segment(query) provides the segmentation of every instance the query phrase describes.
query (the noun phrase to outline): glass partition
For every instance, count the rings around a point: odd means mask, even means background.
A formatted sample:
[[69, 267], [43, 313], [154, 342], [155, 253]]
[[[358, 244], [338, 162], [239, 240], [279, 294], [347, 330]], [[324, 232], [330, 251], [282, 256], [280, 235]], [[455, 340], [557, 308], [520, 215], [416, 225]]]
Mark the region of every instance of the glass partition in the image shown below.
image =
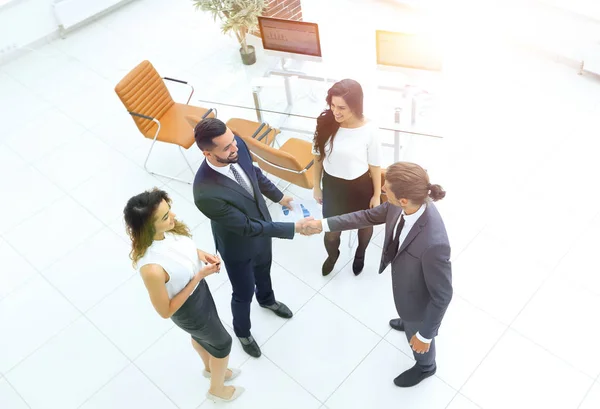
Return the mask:
[[[238, 118], [267, 123], [272, 127], [282, 131], [277, 137], [275, 147], [281, 146], [290, 137], [300, 138], [312, 142], [316, 121], [316, 116], [320, 111], [320, 107], [311, 107], [307, 103], [294, 105], [293, 109], [282, 111], [266, 108], [260, 102], [255, 105], [233, 104], [221, 101], [201, 100], [196, 100], [197, 105], [218, 109], [218, 117], [224, 121], [234, 118]], [[425, 164], [441, 153], [443, 139], [441, 135], [423, 133], [418, 131], [404, 128], [401, 124], [396, 124], [391, 120], [384, 125], [381, 121], [377, 121], [383, 148], [383, 167], [400, 160], [410, 161]], [[268, 105], [285, 107], [285, 100], [278, 102], [271, 99]], [[398, 116], [397, 112], [391, 111], [392, 119], [394, 115]]]

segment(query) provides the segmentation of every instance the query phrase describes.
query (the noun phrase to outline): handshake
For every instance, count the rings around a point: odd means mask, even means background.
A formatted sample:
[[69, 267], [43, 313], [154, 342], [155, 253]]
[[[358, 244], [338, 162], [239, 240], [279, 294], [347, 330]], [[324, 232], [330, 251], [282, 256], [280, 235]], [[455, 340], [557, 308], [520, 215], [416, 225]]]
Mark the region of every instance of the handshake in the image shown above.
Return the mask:
[[321, 233], [323, 229], [321, 220], [316, 220], [312, 217], [308, 217], [303, 219], [296, 222], [295, 225], [295, 232], [303, 235], [308, 236]]

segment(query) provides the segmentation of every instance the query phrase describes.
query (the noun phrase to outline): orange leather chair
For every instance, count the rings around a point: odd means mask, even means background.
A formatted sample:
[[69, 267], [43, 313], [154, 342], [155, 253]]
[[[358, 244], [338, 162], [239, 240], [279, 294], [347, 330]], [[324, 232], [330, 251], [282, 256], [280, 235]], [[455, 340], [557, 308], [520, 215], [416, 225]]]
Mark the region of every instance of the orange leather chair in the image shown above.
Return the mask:
[[[254, 161], [258, 163], [259, 167], [266, 172], [288, 182], [288, 186], [281, 190], [284, 191], [292, 184], [308, 189], [313, 189], [313, 159], [311, 143], [297, 138], [291, 138], [278, 149], [271, 146], [276, 136], [280, 131], [271, 127], [267, 124], [236, 118], [232, 118], [226, 124], [235, 134], [241, 137], [248, 146]], [[186, 116], [189, 127], [194, 128], [201, 118], [194, 116]]]
[[285, 191], [292, 184], [307, 189], [313, 189], [313, 170], [314, 158], [312, 152], [312, 146], [310, 142], [296, 138], [290, 138], [278, 149], [263, 143], [255, 138], [246, 138], [242, 137], [248, 146], [260, 168], [265, 171], [289, 183], [282, 191]]
[[[115, 90], [119, 98], [126, 108], [140, 131], [145, 137], [153, 140], [143, 166], [149, 173], [190, 184], [191, 182], [174, 177], [153, 172], [147, 168], [147, 163], [155, 143], [159, 141], [178, 145], [180, 151], [193, 175], [195, 171], [184, 154], [182, 148], [189, 149], [195, 142], [193, 131], [185, 117], [191, 114], [200, 118], [216, 117], [216, 109], [207, 109], [188, 105], [194, 91], [193, 87], [188, 82], [166, 77], [162, 78], [148, 60], [142, 62], [131, 71], [116, 85]], [[187, 85], [192, 88], [186, 104], [176, 103], [171, 96], [163, 80], [167, 80]]]
[[277, 136], [280, 132], [280, 130], [270, 127], [267, 123], [259, 123], [254, 121], [238, 118], [231, 118], [226, 123], [227, 127], [232, 130], [233, 133], [243, 138], [251, 138], [256, 139], [265, 144], [273, 146]]
[[[272, 146], [275, 141], [276, 136], [280, 133], [280, 130], [271, 127], [266, 123], [261, 123], [239, 118], [232, 118], [226, 122], [226, 126], [235, 134], [239, 136], [244, 140], [253, 139]], [[188, 123], [193, 129], [202, 119], [201, 117], [188, 115], [186, 119]], [[252, 158], [255, 163], [257, 158], [251, 153]]]

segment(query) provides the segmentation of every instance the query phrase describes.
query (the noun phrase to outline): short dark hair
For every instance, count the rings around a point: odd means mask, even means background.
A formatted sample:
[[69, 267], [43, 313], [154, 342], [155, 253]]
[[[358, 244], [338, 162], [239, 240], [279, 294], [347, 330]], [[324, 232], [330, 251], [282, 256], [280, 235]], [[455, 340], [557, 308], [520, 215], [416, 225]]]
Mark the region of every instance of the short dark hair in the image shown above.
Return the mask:
[[194, 135], [196, 143], [200, 150], [204, 151], [206, 150], [210, 150], [216, 146], [213, 141], [213, 139], [226, 133], [227, 127], [222, 121], [216, 118], [205, 118], [196, 125], [194, 129]]

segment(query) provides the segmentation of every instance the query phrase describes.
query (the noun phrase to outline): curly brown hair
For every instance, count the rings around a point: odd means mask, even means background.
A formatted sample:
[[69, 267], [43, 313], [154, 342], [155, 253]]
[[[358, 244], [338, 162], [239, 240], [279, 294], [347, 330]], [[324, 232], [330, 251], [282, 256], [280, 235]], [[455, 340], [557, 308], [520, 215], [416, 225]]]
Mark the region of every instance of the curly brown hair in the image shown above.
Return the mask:
[[[132, 246], [129, 256], [133, 263], [134, 268], [141, 257], [143, 257], [150, 246], [153, 243], [156, 232], [154, 225], [155, 219], [155, 213], [163, 199], [171, 206], [172, 201], [166, 192], [155, 187], [152, 189], [139, 194], [129, 199], [123, 211], [126, 225], [126, 230], [131, 240]], [[182, 222], [175, 220], [175, 227], [169, 231], [174, 234], [191, 237], [190, 229]]]

